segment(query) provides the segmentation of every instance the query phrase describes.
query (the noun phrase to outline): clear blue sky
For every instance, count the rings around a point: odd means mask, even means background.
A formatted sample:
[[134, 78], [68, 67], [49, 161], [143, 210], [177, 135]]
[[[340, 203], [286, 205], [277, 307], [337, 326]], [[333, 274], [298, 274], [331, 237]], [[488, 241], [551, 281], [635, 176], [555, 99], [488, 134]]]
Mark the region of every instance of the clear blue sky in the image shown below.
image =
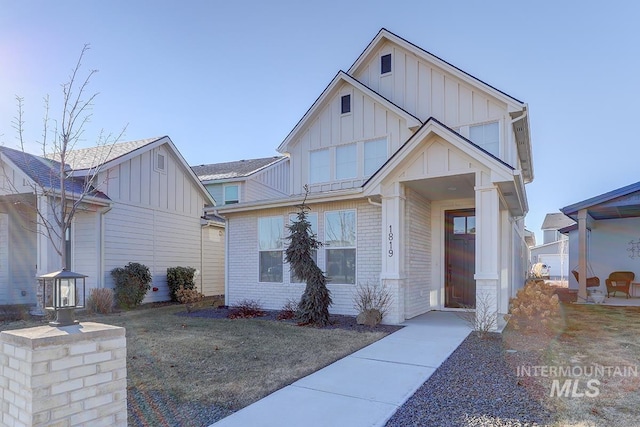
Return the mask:
[[86, 131], [86, 146], [92, 145], [100, 128], [117, 133], [127, 123], [126, 141], [168, 134], [191, 165], [270, 156], [340, 68], [346, 71], [382, 26], [505, 92], [529, 104], [536, 180], [527, 186], [530, 208], [526, 223], [541, 241], [540, 225], [547, 212], [640, 180], [640, 142], [635, 124], [639, 123], [638, 104], [640, 97], [640, 6], [631, 1], [588, 2], [547, 0], [523, 2], [497, 0], [437, 1], [252, 1], [172, 1], [0, 0], [0, 143], [15, 148], [15, 134], [10, 123], [16, 112], [15, 94], [25, 98], [27, 137], [38, 140], [43, 116], [42, 98], [49, 93], [54, 111], [60, 104], [60, 84], [66, 80], [85, 42], [92, 44], [84, 69], [98, 69], [89, 89], [100, 93], [93, 112], [93, 121]]

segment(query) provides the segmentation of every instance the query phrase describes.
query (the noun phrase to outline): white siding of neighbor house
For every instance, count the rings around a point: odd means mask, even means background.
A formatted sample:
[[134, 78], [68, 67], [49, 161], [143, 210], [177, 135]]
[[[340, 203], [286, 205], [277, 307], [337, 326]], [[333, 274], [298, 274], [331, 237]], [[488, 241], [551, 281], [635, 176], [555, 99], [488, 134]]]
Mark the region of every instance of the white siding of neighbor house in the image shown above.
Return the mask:
[[[326, 103], [299, 138], [290, 144], [291, 164], [291, 171], [292, 175], [290, 193], [295, 194], [302, 194], [304, 185], [309, 183], [309, 151], [352, 143], [358, 143], [358, 174], [354, 179], [338, 180], [333, 179], [327, 183], [310, 184], [311, 192], [327, 191], [353, 188], [362, 185], [366, 179], [363, 173], [363, 141], [387, 138], [387, 151], [389, 156], [394, 152], [409, 138], [412, 133], [408, 128], [406, 120], [383, 106], [365, 93], [348, 84], [344, 83]], [[347, 114], [341, 114], [341, 96], [351, 94], [351, 112]], [[331, 170], [331, 177], [335, 176], [335, 163]], [[336, 158], [332, 148], [330, 155], [331, 159]]]
[[9, 269], [9, 237], [8, 228], [9, 218], [8, 214], [0, 213], [0, 304], [10, 304]]
[[100, 228], [99, 221], [99, 214], [95, 212], [77, 212], [74, 217], [72, 225], [72, 260], [71, 267], [72, 271], [87, 275], [86, 281], [87, 297], [91, 294], [89, 289], [99, 287], [99, 267], [100, 239], [99, 232]]
[[113, 280], [109, 272], [117, 267], [123, 267], [130, 262], [138, 262], [149, 267], [152, 277], [152, 287], [159, 288], [157, 292], [149, 291], [144, 302], [166, 301], [170, 298], [166, 282], [166, 271], [168, 267], [187, 266], [201, 270], [201, 255], [200, 248], [201, 230], [200, 219], [192, 216], [165, 211], [155, 210], [132, 205], [118, 204], [105, 216], [105, 280], [108, 287], [113, 287]]
[[405, 270], [407, 277], [405, 293], [405, 318], [412, 318], [431, 309], [430, 301], [431, 291], [437, 291], [431, 284], [431, 272], [432, 258], [431, 249], [432, 245], [431, 226], [431, 202], [410, 189], [406, 187], [405, 222], [405, 239], [406, 243], [405, 262]]
[[201, 286], [201, 292], [208, 296], [224, 294], [225, 290], [224, 256], [225, 244], [225, 230], [223, 227], [210, 226], [202, 228], [203, 257], [204, 257], [201, 273], [202, 278], [198, 282]]
[[[8, 284], [5, 296], [8, 304], [30, 304], [36, 302], [36, 262], [36, 233], [28, 230], [35, 222], [35, 212], [28, 213], [28, 209], [22, 209], [16, 206], [15, 209], [11, 209], [8, 215], [7, 233], [8, 241], [4, 240], [2, 244], [8, 252], [8, 276], [12, 282]], [[26, 295], [22, 297], [22, 291], [25, 291]]]
[[285, 159], [256, 173], [248, 178], [245, 185], [245, 197], [242, 201], [250, 202], [278, 198], [289, 195], [289, 160]]
[[[304, 290], [306, 284], [290, 283], [290, 272], [286, 263], [283, 267], [283, 283], [262, 283], [258, 281], [259, 268], [257, 240], [258, 230], [258, 217], [282, 216], [285, 226], [289, 223], [289, 215], [296, 212], [295, 206], [287, 208], [269, 209], [258, 212], [226, 214], [228, 218], [228, 272], [229, 292], [227, 301], [231, 306], [245, 299], [259, 301], [264, 308], [280, 310], [289, 299], [298, 301]], [[348, 202], [336, 202], [310, 205], [310, 212], [318, 214], [318, 240], [324, 241], [324, 214], [328, 211], [348, 209], [356, 209], [357, 240], [356, 255], [356, 282], [362, 284], [369, 283], [374, 284], [379, 283], [381, 242], [381, 214], [380, 207], [372, 205], [365, 201], [350, 201]], [[356, 285], [328, 284], [333, 302], [329, 312], [339, 314], [357, 314], [353, 307], [353, 297]], [[318, 252], [318, 266], [325, 271], [325, 251], [321, 248]]]
[[[188, 266], [201, 270], [201, 229], [200, 218], [203, 213], [205, 198], [188, 172], [167, 147], [163, 145], [120, 163], [102, 173], [99, 180], [100, 188], [112, 201], [112, 208], [105, 216], [104, 245], [105, 287], [113, 287], [113, 281], [109, 271], [117, 267], [123, 267], [130, 262], [139, 262], [149, 267], [153, 277], [152, 287], [157, 287], [159, 291], [150, 290], [144, 302], [164, 301], [170, 298], [166, 284], [166, 271], [167, 267]], [[162, 150], [165, 155], [165, 171], [158, 171], [155, 164], [157, 150]]]
[[204, 198], [192, 180], [190, 175], [182, 165], [165, 146], [161, 146], [157, 149], [164, 149], [166, 168], [164, 172], [157, 171], [154, 164], [156, 149], [144, 152], [101, 173], [98, 180], [98, 188], [109, 196], [111, 200], [150, 208], [185, 214], [197, 217], [201, 217], [204, 204]]

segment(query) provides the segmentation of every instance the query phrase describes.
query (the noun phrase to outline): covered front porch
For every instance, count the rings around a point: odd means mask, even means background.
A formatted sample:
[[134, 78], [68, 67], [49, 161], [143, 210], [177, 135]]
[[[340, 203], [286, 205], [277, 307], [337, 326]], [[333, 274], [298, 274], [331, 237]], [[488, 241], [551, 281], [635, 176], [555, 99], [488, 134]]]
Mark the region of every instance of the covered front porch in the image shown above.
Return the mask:
[[419, 132], [364, 185], [365, 194], [382, 206], [381, 282], [394, 294], [394, 305], [386, 319], [389, 323], [398, 323], [431, 310], [452, 310], [477, 307], [479, 301], [490, 305], [483, 308], [496, 313], [508, 313], [509, 298], [524, 284], [526, 251], [522, 218], [527, 209], [524, 188], [519, 176], [505, 163], [474, 146], [449, 129], [435, 123]]
[[[569, 267], [577, 272], [578, 280], [572, 274], [569, 279], [569, 288], [578, 289], [578, 302], [588, 302], [592, 300], [591, 294], [595, 292], [605, 295], [604, 304], [617, 305], [640, 306], [640, 182], [573, 204], [560, 210], [578, 223], [559, 231], [569, 235]], [[618, 289], [615, 296], [605, 296], [614, 289]]]

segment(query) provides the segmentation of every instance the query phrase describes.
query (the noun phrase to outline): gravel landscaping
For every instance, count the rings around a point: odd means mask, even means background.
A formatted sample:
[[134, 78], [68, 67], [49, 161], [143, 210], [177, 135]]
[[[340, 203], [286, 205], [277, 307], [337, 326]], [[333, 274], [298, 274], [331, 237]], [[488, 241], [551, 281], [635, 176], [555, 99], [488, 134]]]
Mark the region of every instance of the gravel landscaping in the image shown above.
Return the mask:
[[525, 388], [515, 373], [515, 365], [526, 363], [518, 353], [507, 353], [500, 335], [492, 333], [487, 339], [479, 339], [475, 334], [471, 334], [398, 411], [393, 416], [387, 423], [387, 427], [421, 426], [468, 426], [517, 427], [546, 425], [552, 423], [554, 417], [540, 404], [539, 396], [531, 395], [531, 388]]

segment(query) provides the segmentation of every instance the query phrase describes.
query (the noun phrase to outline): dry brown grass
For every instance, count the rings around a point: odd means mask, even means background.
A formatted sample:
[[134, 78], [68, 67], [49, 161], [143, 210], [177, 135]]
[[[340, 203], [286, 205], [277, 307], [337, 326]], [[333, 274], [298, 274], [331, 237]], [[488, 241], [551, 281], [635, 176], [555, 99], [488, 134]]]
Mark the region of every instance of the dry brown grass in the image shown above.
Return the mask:
[[[527, 333], [509, 329], [504, 333], [506, 347], [519, 351], [512, 356], [514, 363], [548, 366], [581, 366], [630, 367], [640, 370], [640, 307], [619, 307], [595, 305], [562, 304], [564, 323], [556, 329], [545, 333]], [[551, 411], [557, 414], [557, 426], [640, 426], [640, 377], [632, 375], [620, 376], [586, 376], [572, 377], [521, 378], [522, 383], [534, 391], [533, 395], [544, 401]], [[600, 383], [597, 387], [599, 392], [598, 396], [566, 397], [550, 396], [553, 379], [560, 379], [560, 386], [568, 378], [579, 380], [579, 393], [587, 390], [586, 381], [596, 378]]]
[[[164, 307], [127, 311], [105, 316], [96, 315], [83, 317], [82, 319], [126, 327], [128, 388], [138, 388], [145, 393], [159, 392], [177, 399], [177, 404], [188, 401], [221, 406], [235, 410], [243, 407], [379, 339], [386, 334], [379, 332], [359, 332], [336, 329], [320, 329], [273, 321], [254, 319], [213, 319], [176, 316], [176, 312], [185, 311], [184, 306], [174, 305]], [[33, 326], [40, 323], [22, 321], [0, 324], [0, 330]]]

